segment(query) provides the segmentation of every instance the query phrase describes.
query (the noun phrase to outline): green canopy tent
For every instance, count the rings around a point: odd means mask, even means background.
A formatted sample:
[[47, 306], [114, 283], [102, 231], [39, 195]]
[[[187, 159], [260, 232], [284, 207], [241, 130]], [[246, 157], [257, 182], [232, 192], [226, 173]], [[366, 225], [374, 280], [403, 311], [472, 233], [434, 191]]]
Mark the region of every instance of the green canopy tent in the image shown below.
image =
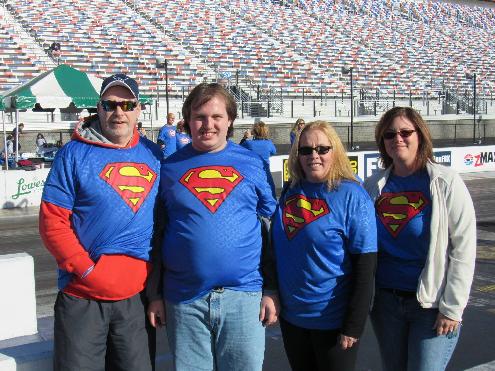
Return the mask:
[[[0, 95], [0, 109], [2, 117], [3, 140], [3, 147], [0, 151], [1, 153], [4, 149], [5, 153], [7, 150], [7, 136], [5, 126], [5, 117], [4, 113], [5, 109], [5, 106], [3, 102], [3, 96]], [[7, 159], [8, 158], [4, 158], [5, 162], [5, 169], [8, 170], [9, 165]]]
[[[76, 108], [80, 109], [89, 108], [95, 108], [99, 99], [99, 93], [103, 80], [94, 76], [85, 73], [67, 65], [62, 64], [48, 71], [42, 73], [31, 80], [21, 85], [3, 93], [3, 99], [4, 109], [15, 110], [16, 112], [15, 119], [16, 129], [18, 124], [18, 110], [29, 109], [33, 109], [37, 105], [44, 109], [52, 109], [56, 108], [63, 109], [67, 108], [72, 104]], [[151, 97], [141, 95], [140, 98], [141, 103], [151, 105], [152, 101]]]
[[[72, 103], [77, 108], [95, 108], [99, 98], [99, 93], [103, 79], [90, 75], [66, 65], [60, 65], [55, 68], [41, 74], [29, 81], [4, 93], [4, 102], [6, 108], [19, 109], [33, 109], [37, 103], [43, 108], [66, 108]], [[144, 104], [151, 104], [151, 98], [147, 96], [141, 96], [140, 101]]]

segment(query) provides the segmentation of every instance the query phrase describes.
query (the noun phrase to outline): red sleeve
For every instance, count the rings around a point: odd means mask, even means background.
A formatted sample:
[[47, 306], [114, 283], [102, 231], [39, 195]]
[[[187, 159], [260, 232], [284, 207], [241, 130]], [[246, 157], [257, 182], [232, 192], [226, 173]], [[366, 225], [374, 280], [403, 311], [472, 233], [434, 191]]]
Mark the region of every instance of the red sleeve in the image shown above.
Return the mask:
[[42, 201], [40, 209], [39, 222], [39, 229], [40, 235], [46, 247], [55, 258], [60, 268], [68, 272], [77, 274], [81, 278], [87, 270], [95, 264], [83, 247], [80, 243], [71, 226], [71, 211], [48, 202]]

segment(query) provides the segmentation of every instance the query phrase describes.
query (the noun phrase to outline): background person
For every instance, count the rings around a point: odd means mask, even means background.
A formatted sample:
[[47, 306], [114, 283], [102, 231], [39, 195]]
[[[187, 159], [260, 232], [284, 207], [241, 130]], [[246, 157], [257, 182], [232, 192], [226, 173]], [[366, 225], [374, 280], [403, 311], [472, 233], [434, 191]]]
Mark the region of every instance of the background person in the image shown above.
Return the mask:
[[14, 154], [14, 145], [13, 136], [9, 134], [10, 135], [7, 135], [5, 146], [3, 153], [9, 157]]
[[375, 300], [371, 318], [378, 341], [385, 370], [444, 370], [455, 348], [458, 339], [463, 310], [466, 306], [473, 277], [476, 254], [476, 222], [473, 204], [467, 188], [457, 173], [447, 167], [434, 163], [431, 136], [426, 123], [414, 109], [407, 107], [395, 107], [384, 114], [376, 127], [375, 136], [385, 170], [365, 180], [365, 187], [375, 202], [379, 245]]
[[281, 308], [280, 321], [284, 345], [292, 370], [354, 370], [359, 342], [367, 317], [373, 290], [373, 276], [376, 263], [376, 227], [373, 204], [365, 191], [356, 180], [342, 144], [334, 129], [325, 121], [315, 121], [305, 126], [291, 150], [289, 158], [290, 187], [282, 192], [273, 222], [273, 236], [276, 256]]
[[253, 125], [252, 135], [252, 139], [246, 140], [241, 143], [242, 146], [257, 153], [263, 160], [269, 170], [269, 158], [276, 154], [276, 149], [273, 143], [269, 138], [269, 131], [268, 127], [264, 122], [260, 121]]
[[58, 285], [60, 290], [55, 303], [54, 342], [54, 370], [152, 370], [155, 354], [155, 332], [146, 319], [147, 299], [143, 293], [151, 267], [150, 261], [155, 205], [158, 191], [160, 160], [161, 156], [156, 145], [138, 135], [136, 125], [140, 112], [138, 85], [135, 80], [122, 74], [115, 74], [103, 81], [96, 115], [90, 117], [76, 127], [72, 140], [58, 151], [44, 187], [39, 220], [40, 235], [46, 247], [56, 259], [59, 269]]
[[[4, 165], [14, 153], [13, 140], [13, 139], [12, 135], [8, 134], [5, 143], [4, 148], [1, 154]], [[10, 162], [9, 165], [10, 167]]]
[[301, 131], [304, 127], [305, 123], [304, 119], [300, 118], [298, 118], [295, 123], [291, 130], [290, 135], [290, 142], [291, 148], [297, 137], [299, 135]]
[[[237, 115], [236, 101], [222, 85], [205, 83], [195, 87], [185, 101], [182, 109], [186, 131], [191, 135], [192, 143], [166, 159], [161, 168], [160, 195], [167, 219], [162, 250], [164, 270], [163, 282], [166, 313], [167, 334], [176, 370], [202, 370], [261, 371], [263, 362], [265, 339], [264, 326], [275, 323], [278, 315], [278, 299], [273, 280], [262, 256], [262, 237], [259, 217], [272, 217], [276, 204], [271, 191], [270, 174], [265, 170], [261, 158], [227, 139], [233, 135], [233, 123]], [[155, 301], [150, 305], [149, 314], [151, 323], [164, 318], [165, 312], [162, 301]]]
[[16, 153], [16, 157], [18, 157], [21, 149], [22, 148], [20, 142], [20, 135], [23, 134], [24, 127], [24, 123], [20, 123], [17, 127], [13, 129], [11, 134], [12, 136], [14, 152]]
[[143, 126], [142, 122], [138, 122], [137, 125], [137, 130], [140, 136], [145, 137], [143, 138], [147, 138], [146, 131], [146, 130]]
[[248, 129], [244, 131], [243, 136], [240, 142], [239, 143], [241, 146], [247, 140], [253, 139], [252, 138], [252, 133], [251, 129]]
[[184, 120], [180, 120], [177, 124], [176, 131], [176, 149], [179, 150], [181, 149], [191, 142], [191, 138], [189, 134], [185, 131], [184, 126]]
[[165, 146], [164, 153], [165, 158], [169, 156], [175, 152], [177, 148], [176, 145], [177, 140], [176, 139], [176, 126], [173, 125], [175, 120], [175, 115], [172, 113], [168, 113], [167, 118], [167, 123], [160, 129], [157, 140], [159, 139], [163, 142]]
[[36, 146], [37, 148], [36, 153], [39, 155], [43, 154], [45, 148], [47, 144], [46, 140], [41, 132], [37, 134], [36, 142]]

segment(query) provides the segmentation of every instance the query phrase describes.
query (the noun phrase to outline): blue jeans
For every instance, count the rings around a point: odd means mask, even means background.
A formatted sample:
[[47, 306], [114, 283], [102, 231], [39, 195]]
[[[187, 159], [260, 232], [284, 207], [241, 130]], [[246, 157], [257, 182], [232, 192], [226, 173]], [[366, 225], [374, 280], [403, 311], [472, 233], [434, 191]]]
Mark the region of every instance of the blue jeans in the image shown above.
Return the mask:
[[399, 296], [391, 292], [377, 288], [375, 298], [374, 305], [371, 315], [371, 322], [378, 341], [384, 370], [399, 371], [403, 370], [416, 371], [439, 371], [445, 369], [452, 355], [458, 340], [459, 334], [437, 336], [436, 331], [433, 327], [438, 314], [438, 308], [423, 309], [420, 305], [415, 296], [407, 297]]
[[246, 371], [261, 371], [263, 362], [265, 345], [265, 330], [259, 319], [261, 292], [247, 292], [224, 289], [215, 289], [205, 296], [187, 304], [166, 302], [166, 315], [167, 333], [169, 344], [174, 360], [174, 369], [182, 371], [191, 370]]

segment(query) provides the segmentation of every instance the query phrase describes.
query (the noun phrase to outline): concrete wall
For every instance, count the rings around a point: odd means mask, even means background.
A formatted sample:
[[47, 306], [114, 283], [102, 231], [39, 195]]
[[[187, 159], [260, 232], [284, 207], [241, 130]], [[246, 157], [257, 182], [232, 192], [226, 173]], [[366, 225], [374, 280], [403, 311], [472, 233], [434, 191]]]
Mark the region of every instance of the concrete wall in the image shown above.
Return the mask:
[[2, 301], [2, 305], [0, 305], [0, 341], [16, 337], [37, 334], [36, 304], [35, 293], [34, 268], [34, 262], [32, 257], [25, 253], [0, 255], [0, 297]]

